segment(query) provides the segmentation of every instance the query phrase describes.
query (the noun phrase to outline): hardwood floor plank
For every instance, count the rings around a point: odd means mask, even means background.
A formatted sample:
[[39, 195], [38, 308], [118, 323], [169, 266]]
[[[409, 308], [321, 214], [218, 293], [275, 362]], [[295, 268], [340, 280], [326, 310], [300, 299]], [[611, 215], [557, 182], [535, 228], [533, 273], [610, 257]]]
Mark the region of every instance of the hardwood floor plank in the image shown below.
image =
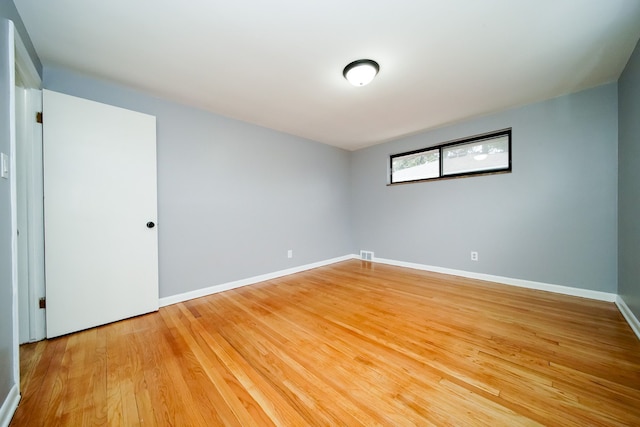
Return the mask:
[[165, 401], [170, 402], [170, 417], [167, 421], [171, 425], [208, 426], [209, 417], [213, 416], [216, 420], [216, 414], [212, 414], [207, 395], [199, 395], [197, 389], [193, 390], [189, 387], [193, 382], [193, 374], [184, 368], [189, 366], [189, 358], [190, 349], [181, 347], [167, 324], [163, 322], [162, 332], [155, 343], [149, 343], [150, 346], [154, 347], [155, 357], [158, 362], [164, 369], [159, 373], [165, 392]]
[[19, 405], [31, 409], [27, 411], [17, 411], [13, 420], [18, 425], [31, 425], [31, 419], [42, 419], [44, 411], [46, 411], [51, 391], [50, 385], [55, 377], [54, 373], [64, 352], [65, 341], [61, 339], [52, 341], [29, 344], [21, 346], [21, 359], [23, 347], [40, 347], [42, 353], [38, 358], [37, 353], [27, 353], [27, 357], [31, 355], [37, 358], [32, 364], [23, 366], [30, 366], [34, 371], [21, 371], [22, 378], [26, 377], [28, 381], [25, 386], [21, 391], [22, 397]]
[[408, 426], [492, 426], [621, 426], [640, 425], [640, 343], [613, 304], [446, 275], [352, 260], [162, 308], [158, 312], [55, 339], [21, 346], [22, 399], [11, 426], [53, 425], [262, 426]]
[[[282, 351], [274, 337], [275, 332], [262, 325], [260, 334], [253, 331], [242, 331], [241, 334], [257, 345], [248, 348], [242, 341], [229, 340], [240, 330], [234, 328], [227, 339], [234, 348], [241, 348], [242, 356], [268, 380], [273, 388], [284, 398], [287, 403], [306, 419], [306, 425], [315, 422], [324, 425], [335, 425], [341, 423], [348, 425], [376, 425], [378, 421], [372, 419], [346, 402], [340, 394], [326, 384], [322, 377], [311, 372], [298, 362], [286, 351]], [[322, 407], [325, 401], [331, 402], [331, 407]], [[269, 336], [264, 335], [265, 331], [269, 331]], [[288, 379], [283, 382], [282, 377]]]
[[66, 425], [81, 425], [84, 415], [90, 410], [85, 405], [88, 396], [92, 394], [91, 379], [93, 375], [92, 368], [98, 366], [96, 356], [96, 337], [97, 333], [96, 329], [90, 329], [70, 336], [67, 346], [67, 353], [75, 355], [69, 359], [69, 373], [67, 382], [64, 386], [64, 392], [60, 408], [61, 414]]
[[[427, 381], [420, 381], [420, 375], [428, 371], [426, 364], [420, 364], [420, 368], [410, 372], [405, 368], [404, 375], [394, 378], [392, 370], [385, 372], [383, 366], [376, 366], [377, 375], [383, 378], [393, 378], [395, 382], [404, 392], [403, 398], [407, 397], [407, 391], [413, 384], [418, 384], [423, 388], [409, 399], [415, 403], [426, 391], [429, 395], [430, 403], [422, 400], [418, 411], [424, 413], [426, 409], [432, 419], [438, 420], [438, 425], [448, 424], [461, 425], [470, 423], [468, 419], [459, 419], [452, 416], [457, 411], [443, 411], [442, 408], [448, 407], [449, 398], [445, 395], [443, 399], [437, 401], [437, 393], [444, 394], [442, 390], [438, 390], [429, 386], [427, 382], [438, 383], [442, 378], [432, 373]], [[375, 360], [378, 355], [385, 354], [378, 361], [383, 364], [389, 360], [394, 360], [393, 352], [384, 352], [386, 347], [378, 345], [368, 356]], [[298, 313], [295, 317], [297, 324], [281, 325], [275, 329], [282, 330], [287, 330], [293, 327], [300, 327], [302, 323], [302, 316]], [[342, 348], [347, 350], [352, 347], [360, 350], [366, 347], [366, 343], [351, 341]], [[410, 362], [416, 360], [409, 357], [405, 357], [399, 364], [406, 367]], [[517, 416], [510, 411], [504, 410], [511, 413], [510, 425], [520, 425], [516, 420]], [[321, 336], [313, 336], [312, 345], [316, 345], [324, 340]], [[332, 336], [329, 341], [333, 344], [325, 344], [334, 348], [339, 338]], [[349, 383], [349, 377], [355, 373], [350, 371], [341, 382]], [[356, 371], [358, 377], [366, 376], [364, 372]], [[347, 356], [362, 360], [362, 356], [348, 355]], [[316, 325], [312, 324], [309, 330], [317, 330]], [[317, 365], [323, 362], [314, 359], [313, 364]], [[380, 382], [375, 385], [375, 389], [380, 389]], [[533, 421], [526, 419], [525, 424], [531, 424]], [[370, 361], [365, 362], [369, 367], [373, 365]], [[478, 410], [482, 410], [481, 407], [476, 407], [476, 416]], [[296, 345], [299, 349], [302, 344], [297, 342]], [[429, 405], [435, 401], [436, 405]], [[272, 307], [273, 312], [278, 311]], [[282, 316], [286, 319], [290, 316]]]
[[[295, 357], [301, 352], [291, 355], [296, 361], [310, 370], [316, 370], [323, 380], [347, 399], [356, 392], [366, 393], [371, 387], [355, 388], [351, 380], [355, 376], [367, 376], [366, 370], [371, 371], [376, 390], [380, 387], [379, 378], [386, 378], [392, 381], [393, 393], [400, 397], [397, 388], [406, 390], [410, 382], [420, 382], [423, 386], [428, 381], [437, 383], [441, 378], [425, 369], [424, 364], [410, 372], [406, 367], [402, 375], [394, 376], [393, 370], [385, 371], [389, 361], [397, 360], [399, 355], [386, 351], [386, 347], [376, 346], [372, 350], [362, 353], [369, 343], [352, 334], [347, 342], [339, 336], [345, 332], [328, 321], [323, 325], [321, 320], [311, 314], [297, 313], [295, 324], [289, 321], [289, 317], [284, 313], [270, 320], [270, 324], [274, 330], [288, 330], [290, 336], [294, 330], [299, 332], [293, 345], [300, 350], [304, 357]], [[391, 419], [381, 419], [374, 414], [368, 414], [363, 424], [370, 425], [377, 422], [390, 423]], [[361, 406], [361, 402], [366, 402], [370, 399], [353, 399], [351, 403], [366, 412], [366, 407]], [[342, 367], [337, 373], [335, 365], [338, 360], [347, 360], [350, 366]], [[282, 311], [285, 307], [277, 309], [272, 306], [268, 309], [272, 312]], [[284, 346], [286, 342], [282, 341], [274, 341], [275, 345]], [[428, 405], [424, 403], [417, 412], [423, 412]], [[404, 359], [401, 363], [405, 366], [412, 361]], [[410, 401], [415, 402], [420, 397], [412, 396]], [[279, 335], [273, 333], [268, 335], [273, 338]], [[412, 410], [416, 410], [416, 406], [409, 406]], [[320, 342], [331, 344], [316, 345]], [[327, 376], [324, 372], [331, 372]], [[354, 366], [353, 361], [358, 362]]]
[[166, 377], [163, 360], [164, 356], [158, 349], [158, 344], [163, 338], [162, 329], [164, 325], [160, 318], [154, 314], [140, 317], [137, 323], [146, 326], [132, 335], [132, 347], [140, 356], [144, 372], [144, 382], [142, 386], [146, 385], [146, 390], [152, 405], [153, 417], [146, 415], [142, 418], [146, 423], [155, 424], [159, 426], [170, 425], [175, 425], [175, 415], [178, 410], [178, 400], [173, 397], [173, 388]]
[[205, 329], [200, 333], [203, 339], [224, 365], [268, 416], [275, 425], [306, 425], [303, 417], [275, 390], [264, 376], [249, 363], [225, 337], [216, 332]]
[[[25, 374], [21, 375], [20, 390], [35, 389], [40, 385], [32, 386], [32, 381], [35, 382], [42, 381], [42, 374], [38, 375], [38, 369], [37, 367], [40, 361], [45, 355], [45, 351], [47, 347], [45, 342], [39, 342], [32, 345], [26, 345], [21, 347], [20, 362], [20, 372], [24, 372]], [[23, 395], [23, 399], [27, 396]]]
[[219, 418], [220, 422], [226, 425], [250, 426], [255, 424], [242, 403], [228, 386], [223, 377], [207, 367], [213, 361], [207, 357], [204, 350], [199, 345], [197, 340], [192, 336], [191, 331], [180, 321], [185, 318], [178, 307], [172, 307], [172, 310], [168, 310], [162, 313], [165, 322], [175, 334], [174, 339], [181, 341], [176, 343], [182, 348], [187, 348], [191, 350], [183, 359], [184, 363], [182, 367], [186, 369], [189, 388], [200, 399], [196, 402], [200, 412], [208, 412], [206, 419]]
[[126, 361], [124, 354], [126, 350], [120, 340], [124, 330], [126, 322], [116, 322], [106, 329], [107, 335], [107, 342], [106, 377], [107, 415], [108, 425], [117, 426], [121, 426], [125, 425], [125, 404], [123, 403], [122, 384], [128, 380], [121, 371], [123, 366]]
[[87, 382], [87, 391], [84, 397], [83, 402], [82, 420], [81, 425], [85, 426], [94, 425], [105, 425], [107, 420], [107, 383], [106, 379], [107, 363], [107, 337], [106, 328], [95, 328], [95, 339], [92, 357], [90, 361], [89, 376]]

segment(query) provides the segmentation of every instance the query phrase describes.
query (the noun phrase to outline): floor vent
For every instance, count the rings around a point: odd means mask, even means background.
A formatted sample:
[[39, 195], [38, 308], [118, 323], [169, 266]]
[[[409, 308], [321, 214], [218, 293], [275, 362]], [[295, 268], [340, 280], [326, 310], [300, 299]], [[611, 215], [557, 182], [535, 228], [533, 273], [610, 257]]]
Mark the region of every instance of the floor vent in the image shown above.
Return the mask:
[[360, 252], [360, 256], [362, 260], [368, 261], [372, 261], [374, 256], [374, 253], [371, 251], [367, 251], [361, 250]]

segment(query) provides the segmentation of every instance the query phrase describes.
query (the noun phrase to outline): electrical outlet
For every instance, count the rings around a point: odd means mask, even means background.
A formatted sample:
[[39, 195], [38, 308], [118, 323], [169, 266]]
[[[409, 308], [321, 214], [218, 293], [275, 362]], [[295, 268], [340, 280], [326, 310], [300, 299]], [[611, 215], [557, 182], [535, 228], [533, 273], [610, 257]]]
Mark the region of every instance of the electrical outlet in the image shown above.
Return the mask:
[[471, 254], [471, 260], [474, 261], [478, 261], [478, 252], [476, 251], [472, 251]]
[[293, 249], [292, 251], [291, 249], [287, 251], [287, 257], [289, 258], [293, 258]]

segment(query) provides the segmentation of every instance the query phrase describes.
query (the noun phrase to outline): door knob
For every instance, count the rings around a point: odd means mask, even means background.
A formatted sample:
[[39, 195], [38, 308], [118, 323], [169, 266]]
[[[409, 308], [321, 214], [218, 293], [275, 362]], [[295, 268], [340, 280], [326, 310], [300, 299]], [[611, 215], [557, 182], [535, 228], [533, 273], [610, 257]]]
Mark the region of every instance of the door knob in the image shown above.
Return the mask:
[[149, 227], [150, 229], [155, 227], [155, 223], [150, 221], [149, 223], [148, 221], [146, 225], [148, 229]]

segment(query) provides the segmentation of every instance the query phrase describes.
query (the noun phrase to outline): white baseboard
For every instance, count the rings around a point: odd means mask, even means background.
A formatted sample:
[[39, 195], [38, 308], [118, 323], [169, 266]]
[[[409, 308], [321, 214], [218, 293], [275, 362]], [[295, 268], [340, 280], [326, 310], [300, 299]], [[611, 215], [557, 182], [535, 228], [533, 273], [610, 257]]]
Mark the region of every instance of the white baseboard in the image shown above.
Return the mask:
[[11, 421], [20, 400], [20, 396], [17, 383], [10, 390], [5, 400], [0, 408], [0, 427], [7, 427]]
[[159, 306], [162, 307], [197, 298], [257, 283], [289, 275], [308, 270], [351, 259], [358, 257], [356, 255], [350, 254], [344, 256], [304, 265], [271, 273], [261, 275], [226, 283], [171, 296], [165, 297], [159, 299]]
[[481, 280], [538, 290], [546, 291], [608, 302], [616, 302], [617, 295], [613, 293], [589, 290], [565, 286], [512, 278], [445, 268], [380, 258], [375, 257], [373, 261], [385, 264], [452, 275]]
[[[446, 268], [374, 257], [372, 261], [379, 263], [402, 267], [464, 277], [531, 289], [538, 290], [608, 302], [614, 302], [636, 335], [640, 338], [640, 322], [634, 315], [621, 297], [613, 293], [590, 290], [526, 280]], [[351, 259], [361, 259], [356, 253], [275, 272], [252, 277], [192, 291], [167, 297], [160, 298], [158, 306], [162, 307], [213, 294], [285, 276], [320, 267]], [[3, 421], [2, 412], [0, 412], [0, 421]], [[0, 422], [0, 427], [5, 426]]]
[[619, 310], [631, 328], [640, 340], [640, 322], [638, 319], [627, 305], [623, 299], [623, 298], [618, 295], [615, 302]]

